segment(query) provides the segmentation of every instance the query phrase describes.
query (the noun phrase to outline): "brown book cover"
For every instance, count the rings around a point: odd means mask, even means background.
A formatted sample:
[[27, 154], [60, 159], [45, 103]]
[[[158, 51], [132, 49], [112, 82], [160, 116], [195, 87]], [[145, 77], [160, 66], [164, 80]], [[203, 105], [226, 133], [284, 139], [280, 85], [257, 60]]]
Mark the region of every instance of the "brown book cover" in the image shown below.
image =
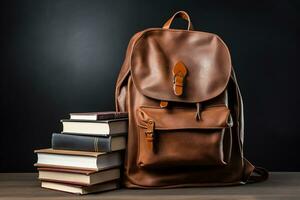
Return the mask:
[[73, 173], [80, 174], [89, 175], [97, 172], [99, 171], [93, 170], [78, 169], [62, 168], [57, 168], [46, 166], [48, 167], [38, 167], [37, 170], [40, 171], [47, 171], [60, 172]]
[[[86, 170], [74, 169], [54, 168], [48, 167], [40, 167], [38, 168], [39, 174], [39, 179], [42, 181], [54, 182], [58, 183], [73, 184], [77, 185], [88, 186], [101, 183], [101, 182], [105, 182], [115, 180], [120, 178], [120, 168], [116, 167], [99, 171]], [[90, 177], [90, 182], [86, 182], [86, 178], [81, 179], [80, 177], [86, 177], [86, 176]], [[53, 173], [51, 174], [45, 174], [41, 175], [41, 173]], [[74, 177], [75, 178], [70, 178], [70, 176]]]

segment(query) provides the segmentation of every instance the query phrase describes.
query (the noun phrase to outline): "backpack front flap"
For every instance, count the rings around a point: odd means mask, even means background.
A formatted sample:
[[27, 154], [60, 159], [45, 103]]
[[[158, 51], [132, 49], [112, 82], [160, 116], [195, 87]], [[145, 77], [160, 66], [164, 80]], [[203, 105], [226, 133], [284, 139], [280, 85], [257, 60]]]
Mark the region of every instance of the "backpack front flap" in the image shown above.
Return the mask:
[[[147, 31], [138, 39], [133, 48], [130, 65], [132, 78], [135, 85], [140, 92], [147, 97], [162, 101], [180, 102], [187, 103], [196, 103], [205, 101], [213, 98], [222, 93], [225, 89], [229, 80], [231, 72], [231, 65], [230, 56], [227, 48], [221, 40], [215, 35], [209, 33], [190, 31], [167, 29], [152, 29]], [[176, 94], [174, 86], [176, 79], [176, 75], [174, 71], [179, 64], [183, 66], [186, 71], [181, 84], [182, 92], [180, 95]]]

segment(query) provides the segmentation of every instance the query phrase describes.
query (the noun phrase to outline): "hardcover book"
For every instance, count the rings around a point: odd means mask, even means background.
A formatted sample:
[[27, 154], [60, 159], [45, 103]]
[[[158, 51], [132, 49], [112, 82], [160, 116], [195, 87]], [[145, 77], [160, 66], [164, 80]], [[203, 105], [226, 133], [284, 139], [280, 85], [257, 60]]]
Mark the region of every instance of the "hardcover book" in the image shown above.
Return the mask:
[[77, 113], [70, 113], [70, 119], [73, 120], [102, 120], [115, 119], [128, 118], [128, 113], [124, 112], [120, 112], [109, 111], [105, 112], [95, 112]]
[[69, 184], [58, 183], [54, 182], [42, 181], [41, 186], [43, 188], [51, 189], [61, 191], [77, 194], [81, 194], [80, 195], [98, 192], [102, 192], [117, 189], [119, 186], [119, 184], [117, 180], [113, 181], [90, 186], [84, 186]]
[[82, 121], [74, 120], [68, 120], [66, 119], [61, 121], [63, 125], [63, 129], [62, 133], [69, 133], [83, 135], [94, 135], [101, 136], [118, 135], [127, 133], [128, 127], [128, 122], [127, 118], [122, 119], [100, 120], [95, 121], [89, 120]]
[[122, 160], [121, 151], [117, 151], [108, 153], [100, 152], [73, 151], [67, 150], [42, 149], [35, 151], [38, 157], [37, 162], [34, 166], [41, 167], [48, 167], [61, 168], [76, 169], [91, 170], [98, 171], [111, 168], [122, 165]]
[[101, 171], [81, 170], [68, 169], [56, 168], [38, 168], [39, 174], [39, 179], [43, 181], [57, 182], [71, 184], [81, 185], [86, 186], [93, 185], [113, 180], [120, 179], [120, 170], [119, 168], [115, 168]]
[[75, 135], [67, 134], [53, 133], [52, 136], [52, 148], [55, 149], [71, 150], [84, 151], [105, 152], [109, 152], [114, 151], [125, 149], [126, 144], [126, 140], [125, 136], [118, 136], [114, 137], [110, 136], [106, 137], [97, 137], [87, 136]]

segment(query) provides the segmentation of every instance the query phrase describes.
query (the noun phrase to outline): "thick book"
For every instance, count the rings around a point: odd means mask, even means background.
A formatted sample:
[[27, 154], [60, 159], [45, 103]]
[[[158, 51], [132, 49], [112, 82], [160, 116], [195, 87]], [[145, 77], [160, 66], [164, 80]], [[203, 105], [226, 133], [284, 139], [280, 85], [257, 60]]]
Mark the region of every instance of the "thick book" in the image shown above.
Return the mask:
[[36, 152], [38, 157], [37, 162], [34, 166], [41, 167], [46, 167], [63, 168], [74, 169], [93, 170], [98, 171], [111, 168], [122, 165], [122, 158], [121, 151], [117, 151], [108, 153], [100, 152], [73, 151], [67, 150], [42, 149], [41, 149], [39, 150], [35, 150], [35, 154]]
[[114, 181], [107, 182], [95, 185], [89, 186], [83, 186], [71, 184], [66, 184], [54, 182], [42, 181], [41, 186], [43, 188], [44, 188], [61, 191], [71, 193], [78, 194], [82, 195], [92, 193], [101, 192], [113, 190], [119, 188], [119, 182], [118, 180], [114, 180]]
[[80, 121], [78, 120], [68, 120], [66, 119], [61, 121], [63, 125], [63, 129], [62, 133], [69, 133], [83, 135], [93, 135], [102, 136], [117, 135], [121, 135], [127, 133], [128, 129], [128, 120], [129, 119], [126, 118], [122, 119], [102, 120], [93, 121], [91, 120]]
[[71, 150], [84, 151], [105, 152], [109, 152], [114, 151], [125, 149], [126, 144], [126, 140], [125, 136], [118, 136], [114, 137], [110, 136], [106, 137], [99, 137], [85, 136], [66, 134], [57, 133], [53, 133], [52, 136], [52, 148], [55, 149]]
[[113, 180], [120, 179], [120, 170], [119, 168], [115, 168], [101, 171], [79, 170], [70, 169], [54, 168], [38, 168], [39, 174], [39, 179], [43, 181], [57, 182], [71, 184], [81, 185], [86, 186], [93, 185]]
[[120, 112], [109, 111], [105, 112], [95, 112], [77, 113], [70, 113], [70, 119], [73, 120], [102, 120], [115, 119], [128, 118], [128, 113], [124, 112]]

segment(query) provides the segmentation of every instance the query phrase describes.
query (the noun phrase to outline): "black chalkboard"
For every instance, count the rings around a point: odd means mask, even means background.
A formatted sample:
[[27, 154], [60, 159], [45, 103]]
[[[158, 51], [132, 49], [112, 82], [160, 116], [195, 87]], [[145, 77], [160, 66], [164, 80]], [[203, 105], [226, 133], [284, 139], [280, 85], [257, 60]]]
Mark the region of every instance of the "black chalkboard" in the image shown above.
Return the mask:
[[[245, 156], [255, 164], [264, 166], [271, 170], [296, 171], [300, 169], [299, 149], [300, 135], [299, 123], [300, 103], [299, 86], [300, 68], [299, 64], [300, 8], [298, 1], [186, 1], [172, 0], [168, 1], [156, 0], [148, 1], [134, 0], [130, 1], [114, 0], [37, 0], [17, 1], [1, 1], [1, 55], [0, 59], [1, 79], [1, 122], [0, 145], [0, 172], [25, 172], [34, 170], [33, 163], [37, 160], [32, 150], [50, 146], [52, 132], [61, 131], [60, 119], [67, 117], [69, 112], [105, 111], [114, 109], [114, 86], [130, 38], [135, 32], [151, 27], [160, 27], [175, 11], [182, 10], [189, 12], [196, 29], [216, 33], [224, 40], [230, 49], [234, 66], [236, 70], [244, 99], [245, 109]], [[184, 22], [176, 25], [184, 27]]]

